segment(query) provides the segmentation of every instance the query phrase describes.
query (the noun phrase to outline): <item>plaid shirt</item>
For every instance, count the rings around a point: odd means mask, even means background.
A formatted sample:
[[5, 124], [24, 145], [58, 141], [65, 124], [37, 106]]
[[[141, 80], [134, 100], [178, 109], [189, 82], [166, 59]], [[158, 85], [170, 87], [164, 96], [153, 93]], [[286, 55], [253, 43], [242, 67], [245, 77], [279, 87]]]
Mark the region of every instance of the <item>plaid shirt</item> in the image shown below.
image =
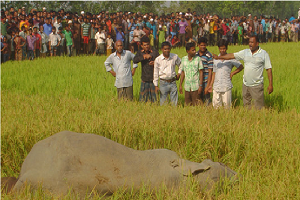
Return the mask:
[[194, 91], [198, 90], [200, 85], [199, 75], [199, 70], [203, 70], [203, 66], [201, 58], [198, 56], [194, 56], [192, 60], [190, 62], [187, 55], [182, 58], [181, 66], [180, 67], [185, 74], [185, 91]]

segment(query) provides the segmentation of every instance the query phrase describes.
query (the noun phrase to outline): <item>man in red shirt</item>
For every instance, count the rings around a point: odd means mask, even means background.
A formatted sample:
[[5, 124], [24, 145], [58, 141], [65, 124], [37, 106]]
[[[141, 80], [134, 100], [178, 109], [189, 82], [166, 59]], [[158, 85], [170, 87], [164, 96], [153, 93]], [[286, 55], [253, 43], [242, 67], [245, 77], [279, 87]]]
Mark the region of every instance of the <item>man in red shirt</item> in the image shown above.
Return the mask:
[[37, 28], [36, 25], [33, 29], [33, 34], [37, 39], [35, 43], [35, 56], [37, 59], [40, 55], [41, 43], [42, 42], [41, 39], [41, 35], [37, 32]]

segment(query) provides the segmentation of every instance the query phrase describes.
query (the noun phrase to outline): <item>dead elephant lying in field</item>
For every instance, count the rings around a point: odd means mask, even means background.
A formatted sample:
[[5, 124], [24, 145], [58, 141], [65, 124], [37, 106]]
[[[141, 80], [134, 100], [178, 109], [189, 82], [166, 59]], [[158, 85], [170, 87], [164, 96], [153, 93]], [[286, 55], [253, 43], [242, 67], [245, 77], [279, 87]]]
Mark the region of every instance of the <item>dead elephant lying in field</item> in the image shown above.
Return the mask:
[[166, 149], [160, 149], [140, 151], [132, 149], [101, 136], [92, 134], [87, 134], [65, 131], [56, 134], [35, 144], [23, 163], [18, 180], [13, 190], [20, 190], [27, 182], [34, 188], [41, 184], [44, 188], [56, 194], [66, 194], [71, 187], [74, 192], [83, 196], [88, 192], [95, 191], [99, 194], [111, 194], [119, 188], [138, 189], [145, 184], [153, 188], [161, 187], [161, 184], [165, 184], [167, 188], [178, 187], [180, 182], [190, 175], [195, 177], [202, 188], [206, 188], [210, 189], [221, 177], [235, 178], [236, 173], [221, 163], [205, 160], [201, 163], [197, 163], [182, 159], [174, 152]]

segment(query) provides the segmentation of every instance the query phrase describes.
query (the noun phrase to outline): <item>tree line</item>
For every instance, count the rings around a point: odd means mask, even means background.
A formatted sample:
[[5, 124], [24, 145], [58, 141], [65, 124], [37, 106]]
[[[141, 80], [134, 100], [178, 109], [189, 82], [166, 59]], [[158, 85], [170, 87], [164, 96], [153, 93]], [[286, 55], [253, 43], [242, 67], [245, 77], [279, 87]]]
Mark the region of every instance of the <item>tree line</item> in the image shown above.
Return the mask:
[[250, 13], [254, 16], [266, 15], [281, 19], [290, 17], [292, 15], [297, 17], [300, 6], [300, 1], [172, 1], [167, 3], [164, 1], [1, 1], [1, 9], [12, 7], [18, 8], [25, 7], [27, 12], [34, 8], [41, 11], [44, 6], [49, 10], [56, 10], [63, 9], [67, 11], [80, 13], [83, 9], [85, 12], [98, 13], [103, 10], [111, 12], [124, 11], [147, 13], [162, 14], [168, 14], [172, 12], [185, 12], [190, 7], [192, 11], [196, 11], [198, 15], [207, 13], [219, 15], [221, 17], [229, 17], [235, 15], [247, 15]]

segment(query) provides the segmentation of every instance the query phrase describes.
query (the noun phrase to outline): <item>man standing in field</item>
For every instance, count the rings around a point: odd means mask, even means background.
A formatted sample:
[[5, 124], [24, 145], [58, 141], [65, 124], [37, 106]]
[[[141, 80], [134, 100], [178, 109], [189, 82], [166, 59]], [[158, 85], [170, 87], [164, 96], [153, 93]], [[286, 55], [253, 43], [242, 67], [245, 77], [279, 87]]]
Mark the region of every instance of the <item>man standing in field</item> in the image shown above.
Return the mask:
[[137, 63], [141, 62], [142, 68], [141, 84], [140, 93], [140, 101], [146, 101], [144, 102], [150, 101], [155, 103], [156, 99], [155, 87], [153, 83], [154, 62], [154, 60], [159, 56], [159, 52], [157, 50], [153, 49], [150, 48], [150, 40], [147, 36], [143, 36], [141, 39], [141, 47], [142, 49], [138, 51], [133, 60], [134, 63]]
[[129, 51], [125, 50], [123, 50], [123, 44], [120, 40], [115, 43], [115, 47], [116, 51], [109, 56], [104, 63], [106, 68], [106, 71], [111, 73], [113, 75], [112, 76], [116, 77], [115, 86], [117, 88], [118, 96], [119, 99], [122, 98], [133, 100], [133, 80], [132, 76], [134, 75], [135, 71], [135, 70], [138, 66], [137, 64], [133, 64], [133, 70], [131, 70], [131, 62], [133, 59], [135, 55]]
[[249, 40], [249, 49], [245, 49], [236, 53], [232, 53], [220, 56], [214, 55], [214, 59], [221, 59], [228, 60], [232, 59], [243, 60], [245, 68], [244, 72], [243, 81], [243, 100], [244, 106], [250, 107], [252, 99], [254, 100], [254, 104], [257, 109], [260, 109], [264, 107], [264, 96], [263, 73], [263, 69], [266, 69], [268, 76], [269, 81], [268, 92], [270, 95], [273, 91], [273, 81], [271, 61], [267, 52], [259, 47], [259, 44], [257, 35], [252, 35]]
[[191, 42], [186, 44], [186, 51], [189, 55], [182, 57], [182, 62], [180, 67], [182, 70], [179, 89], [179, 90], [182, 95], [182, 84], [186, 76], [185, 87], [184, 85], [185, 91], [185, 104], [187, 105], [191, 105], [195, 106], [197, 105], [199, 100], [199, 95], [201, 94], [203, 87], [202, 89], [203, 75], [203, 65], [200, 57], [198, 56], [194, 56], [196, 55], [196, 51], [195, 46], [197, 45], [193, 42]]
[[[168, 42], [163, 42], [162, 45], [161, 49], [163, 53], [155, 59], [154, 64], [154, 73], [153, 82], [155, 87], [155, 91], [157, 94], [160, 89], [160, 105], [163, 105], [164, 103], [167, 99], [168, 95], [170, 95], [170, 100], [172, 104], [176, 106], [178, 101], [178, 94], [176, 82], [179, 78], [181, 73], [181, 69], [178, 70], [178, 74], [176, 75], [175, 69], [176, 65], [179, 67], [181, 63], [181, 59], [176, 54], [170, 53], [171, 49], [171, 44]], [[158, 79], [160, 79], [160, 88], [158, 88]]]
[[203, 71], [203, 82], [199, 85], [204, 88], [203, 89], [200, 95], [200, 99], [207, 105], [209, 105], [211, 102], [210, 94], [208, 91], [208, 86], [210, 85], [212, 77], [213, 61], [213, 57], [211, 53], [207, 50], [207, 39], [204, 37], [202, 37], [198, 39], [198, 44], [199, 50], [196, 55], [200, 57], [202, 61], [204, 70]]
[[[238, 61], [234, 59], [232, 60], [225, 61], [223, 60], [215, 60], [214, 59], [212, 80], [208, 88], [208, 92], [213, 92], [213, 98], [212, 102], [214, 108], [217, 108], [224, 104], [225, 108], [230, 108], [232, 100], [232, 88], [233, 86], [231, 80], [233, 76], [234, 75], [238, 73], [242, 70], [243, 70], [243, 65]], [[218, 55], [223, 56], [227, 54], [228, 44], [226, 40], [223, 39], [218, 42], [219, 52], [221, 53]], [[231, 72], [234, 65], [237, 69], [235, 71]]]
[[58, 47], [60, 44], [61, 38], [56, 32], [56, 28], [54, 27], [52, 27], [52, 32], [49, 36], [49, 46], [50, 56], [53, 57], [51, 56], [56, 56], [57, 51]]

